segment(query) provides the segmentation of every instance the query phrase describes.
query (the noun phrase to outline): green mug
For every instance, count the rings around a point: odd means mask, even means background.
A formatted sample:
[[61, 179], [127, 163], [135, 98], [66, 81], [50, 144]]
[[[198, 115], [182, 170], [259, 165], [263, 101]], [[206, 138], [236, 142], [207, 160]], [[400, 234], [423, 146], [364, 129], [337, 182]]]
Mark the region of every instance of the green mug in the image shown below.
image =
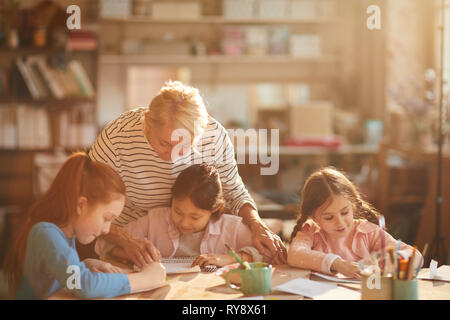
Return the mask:
[[393, 299], [396, 300], [417, 300], [418, 298], [418, 281], [417, 279], [407, 280], [403, 280], [395, 279], [397, 280], [393, 280]]
[[[235, 290], [240, 291], [247, 295], [260, 295], [269, 294], [271, 290], [272, 267], [268, 267], [267, 263], [261, 262], [256, 262], [254, 263], [249, 263], [252, 269], [246, 269], [240, 268], [232, 270], [226, 274], [226, 285], [231, 288]], [[236, 272], [240, 276], [241, 280], [241, 287], [237, 286], [231, 283], [229, 277]]]

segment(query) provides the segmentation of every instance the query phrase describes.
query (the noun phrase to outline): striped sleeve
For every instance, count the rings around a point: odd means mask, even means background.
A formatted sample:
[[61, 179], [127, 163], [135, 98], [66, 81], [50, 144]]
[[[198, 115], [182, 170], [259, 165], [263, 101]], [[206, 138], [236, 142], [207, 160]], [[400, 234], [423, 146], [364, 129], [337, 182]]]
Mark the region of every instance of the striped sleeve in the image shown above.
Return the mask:
[[101, 133], [96, 140], [91, 148], [89, 153], [89, 157], [93, 160], [104, 163], [109, 165], [113, 168], [118, 171], [119, 167], [120, 167], [116, 151], [114, 146], [108, 134], [110, 130], [110, 125], [103, 129]]
[[234, 148], [229, 136], [223, 127], [216, 143], [216, 167], [219, 172], [222, 184], [225, 199], [229, 208], [233, 214], [238, 215], [239, 211], [244, 204], [249, 203], [257, 211], [257, 206], [245, 187], [241, 177], [239, 175], [236, 161], [234, 157]]

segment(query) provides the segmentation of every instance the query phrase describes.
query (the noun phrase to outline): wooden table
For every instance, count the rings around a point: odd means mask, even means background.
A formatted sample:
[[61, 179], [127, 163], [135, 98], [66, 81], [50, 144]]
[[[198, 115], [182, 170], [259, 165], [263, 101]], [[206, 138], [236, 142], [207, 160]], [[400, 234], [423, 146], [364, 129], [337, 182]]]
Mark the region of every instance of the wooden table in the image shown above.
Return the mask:
[[[168, 285], [150, 291], [116, 297], [114, 300], [231, 300], [245, 297], [242, 293], [226, 287], [224, 279], [212, 273], [200, 272], [202, 273], [195, 273], [172, 275], [168, 275]], [[446, 282], [435, 282], [424, 280], [419, 280], [419, 300], [450, 300], [450, 283]], [[309, 270], [304, 270], [290, 267], [286, 265], [276, 265], [272, 280], [272, 288], [294, 279], [301, 278], [327, 282], [329, 281], [313, 276]], [[271, 294], [264, 296], [264, 300], [303, 300], [303, 296], [272, 290]], [[58, 300], [75, 299], [69, 292], [59, 291], [49, 299], [52, 300]], [[344, 287], [358, 291], [360, 290], [360, 284], [338, 284]], [[428, 272], [425, 268], [422, 272]]]

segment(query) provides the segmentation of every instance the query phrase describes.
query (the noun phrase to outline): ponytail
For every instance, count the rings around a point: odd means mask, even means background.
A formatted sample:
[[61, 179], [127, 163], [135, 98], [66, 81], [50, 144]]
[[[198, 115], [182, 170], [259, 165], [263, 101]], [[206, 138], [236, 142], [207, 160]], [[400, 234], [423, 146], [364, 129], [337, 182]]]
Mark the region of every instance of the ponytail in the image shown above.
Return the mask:
[[91, 161], [85, 152], [77, 152], [68, 157], [58, 172], [47, 192], [37, 201], [33, 204], [27, 212], [25, 224], [23, 226], [7, 255], [3, 267], [3, 271], [10, 293], [14, 295], [19, 287], [23, 272], [26, 253], [27, 241], [29, 233], [33, 226], [40, 222], [49, 222], [61, 227], [68, 225], [76, 215], [76, 209], [78, 200], [80, 196], [86, 196], [91, 205], [94, 205], [100, 201], [110, 201], [111, 193], [114, 192], [125, 195], [125, 187], [120, 177], [112, 168], [105, 164]]
[[300, 215], [300, 216], [297, 220], [296, 224], [290, 237], [290, 242], [292, 242], [292, 241], [295, 237], [298, 232], [299, 231], [300, 231], [303, 225], [306, 221], [308, 218], [308, 216], [302, 215]]

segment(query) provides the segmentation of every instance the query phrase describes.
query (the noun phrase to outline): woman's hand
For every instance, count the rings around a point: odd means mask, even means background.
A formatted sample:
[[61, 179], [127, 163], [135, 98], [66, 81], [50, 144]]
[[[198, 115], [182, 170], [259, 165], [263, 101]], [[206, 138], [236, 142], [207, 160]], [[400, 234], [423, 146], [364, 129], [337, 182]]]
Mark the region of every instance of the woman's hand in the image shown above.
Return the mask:
[[333, 263], [331, 266], [331, 270], [343, 274], [343, 275], [348, 277], [360, 279], [361, 274], [361, 270], [359, 266], [356, 262], [353, 262], [341, 259], [342, 258], [337, 258]]
[[111, 264], [107, 262], [96, 259], [94, 259], [88, 258], [83, 261], [88, 268], [93, 272], [114, 273], [126, 273], [125, 271], [118, 267], [114, 266]]
[[229, 264], [236, 262], [234, 258], [231, 255], [227, 254], [200, 254], [192, 264], [191, 267], [193, 267], [197, 265], [201, 267], [202, 269], [207, 265], [215, 265], [219, 267], [222, 267]]
[[275, 234], [260, 221], [258, 223], [254, 222], [251, 228], [252, 233], [253, 237], [253, 242], [254, 246], [258, 249], [258, 251], [267, 257], [274, 257], [278, 250], [278, 253], [273, 263], [278, 264], [287, 264], [287, 251], [285, 246], [283, 242], [278, 235]]
[[159, 284], [165, 282], [166, 277], [166, 273], [165, 268], [161, 263], [157, 262], [153, 262], [149, 264], [147, 264], [142, 268], [140, 272], [143, 276], [148, 287], [151, 287]]
[[161, 254], [159, 250], [154, 246], [152, 242], [146, 239], [140, 238], [131, 238], [133, 239], [128, 239], [121, 244], [121, 245], [129, 260], [130, 260], [137, 266], [142, 269], [144, 265], [149, 264], [155, 261], [161, 261]]

